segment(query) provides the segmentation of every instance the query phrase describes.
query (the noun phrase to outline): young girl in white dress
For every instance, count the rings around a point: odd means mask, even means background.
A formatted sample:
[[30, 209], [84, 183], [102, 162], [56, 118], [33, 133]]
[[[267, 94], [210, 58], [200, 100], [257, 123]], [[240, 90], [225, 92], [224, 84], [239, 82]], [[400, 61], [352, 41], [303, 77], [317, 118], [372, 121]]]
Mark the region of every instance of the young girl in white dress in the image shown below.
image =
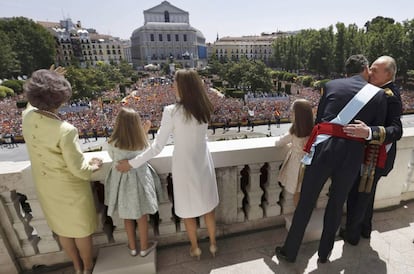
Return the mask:
[[137, 255], [135, 228], [135, 220], [137, 220], [139, 233], [140, 245], [140, 256], [145, 257], [157, 246], [155, 240], [149, 247], [148, 240], [148, 225], [147, 214], [155, 214], [158, 210], [158, 199], [161, 188], [159, 177], [149, 164], [146, 163], [138, 168], [132, 169], [126, 173], [122, 173], [116, 170], [115, 166], [119, 160], [128, 159], [132, 159], [138, 155], [148, 146], [147, 133], [151, 125], [150, 121], [146, 121], [142, 126], [139, 114], [133, 110], [128, 108], [121, 108], [116, 119], [114, 130], [108, 142], [108, 153], [112, 159], [112, 166], [105, 180], [105, 203], [108, 207], [108, 215], [111, 216], [118, 210], [119, 217], [124, 220], [124, 224], [128, 239], [128, 245], [131, 257]]
[[298, 177], [299, 177], [301, 166], [301, 161], [305, 153], [303, 149], [312, 131], [314, 124], [314, 120], [311, 103], [305, 99], [298, 99], [293, 102], [291, 109], [292, 111], [292, 124], [288, 132], [278, 138], [275, 143], [275, 146], [279, 147], [288, 146], [289, 150], [283, 163], [278, 175], [278, 180], [284, 187], [285, 191], [293, 196], [295, 207], [299, 200], [301, 181]]

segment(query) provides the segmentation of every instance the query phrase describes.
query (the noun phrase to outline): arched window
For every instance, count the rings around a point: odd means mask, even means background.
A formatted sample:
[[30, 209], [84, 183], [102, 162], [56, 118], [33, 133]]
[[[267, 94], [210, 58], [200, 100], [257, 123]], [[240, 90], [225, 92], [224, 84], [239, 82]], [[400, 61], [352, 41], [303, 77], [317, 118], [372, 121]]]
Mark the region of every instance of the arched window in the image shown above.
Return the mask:
[[169, 13], [170, 12], [166, 11], [164, 13], [165, 22], [170, 22]]

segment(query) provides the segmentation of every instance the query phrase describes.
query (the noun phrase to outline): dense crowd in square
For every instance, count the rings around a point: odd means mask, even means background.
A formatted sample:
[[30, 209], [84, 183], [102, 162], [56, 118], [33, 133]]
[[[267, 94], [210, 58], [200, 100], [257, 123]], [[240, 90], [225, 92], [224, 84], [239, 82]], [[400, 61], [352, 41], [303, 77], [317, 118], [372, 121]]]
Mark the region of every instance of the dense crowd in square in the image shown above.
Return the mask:
[[[113, 127], [117, 113], [122, 106], [129, 106], [138, 111], [143, 119], [152, 121], [152, 131], [158, 130], [161, 118], [162, 110], [164, 106], [174, 103], [176, 99], [174, 93], [172, 85], [169, 81], [149, 81], [150, 77], [142, 79], [126, 91], [126, 96], [122, 98], [120, 91], [116, 89], [103, 92], [100, 98], [79, 100], [73, 101], [60, 109], [59, 114], [63, 119], [76, 126], [81, 137], [105, 136], [109, 135]], [[240, 125], [276, 123], [278, 118], [285, 122], [290, 120], [290, 106], [293, 101], [299, 98], [304, 98], [310, 101], [315, 111], [320, 97], [320, 92], [310, 87], [304, 87], [294, 84], [291, 95], [284, 94], [274, 97], [249, 95], [244, 98], [234, 98], [226, 97], [211, 86], [209, 80], [205, 78], [205, 85], [208, 96], [215, 107], [209, 127], [236, 126]], [[17, 101], [25, 101], [24, 95], [20, 94], [15, 96], [5, 98], [0, 101], [0, 113], [1, 137], [12, 136], [18, 141], [22, 140], [21, 117], [23, 109], [17, 107]], [[402, 90], [403, 111], [407, 113], [414, 109], [414, 93]]]

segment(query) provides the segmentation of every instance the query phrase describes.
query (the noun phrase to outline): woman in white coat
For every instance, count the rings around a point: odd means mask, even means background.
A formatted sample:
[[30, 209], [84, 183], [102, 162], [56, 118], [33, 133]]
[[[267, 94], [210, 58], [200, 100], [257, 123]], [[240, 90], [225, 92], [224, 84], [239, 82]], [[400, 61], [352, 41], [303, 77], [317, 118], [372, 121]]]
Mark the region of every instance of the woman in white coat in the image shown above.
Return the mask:
[[166, 144], [170, 134], [173, 133], [174, 143], [174, 148], [172, 160], [173, 187], [175, 210], [176, 215], [183, 218], [189, 239], [191, 243], [190, 256], [200, 258], [201, 251], [198, 246], [196, 217], [204, 215], [210, 241], [209, 250], [214, 257], [217, 250], [216, 239], [216, 226], [214, 210], [219, 201], [214, 165], [207, 144], [207, 129], [213, 107], [207, 96], [204, 86], [197, 72], [193, 70], [178, 70], [175, 75], [174, 86], [178, 103], [164, 107], [160, 128], [154, 141], [148, 149], [134, 159], [119, 161], [117, 167], [118, 171], [125, 172], [132, 168], [137, 168], [147, 161], [159, 154]]

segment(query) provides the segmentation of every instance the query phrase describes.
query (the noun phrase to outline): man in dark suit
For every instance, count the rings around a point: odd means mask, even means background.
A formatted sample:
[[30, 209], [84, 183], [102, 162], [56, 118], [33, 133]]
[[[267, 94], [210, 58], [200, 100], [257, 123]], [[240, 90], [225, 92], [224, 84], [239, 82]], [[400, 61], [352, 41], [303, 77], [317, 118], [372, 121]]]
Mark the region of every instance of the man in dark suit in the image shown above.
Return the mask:
[[[345, 62], [345, 70], [348, 78], [336, 79], [327, 83], [319, 103], [313, 134], [316, 138], [309, 138], [312, 149], [310, 153], [313, 157], [310, 164], [306, 166], [302, 184], [300, 199], [294, 214], [291, 226], [284, 245], [275, 249], [278, 258], [289, 262], [295, 262], [306, 228], [319, 195], [327, 179], [331, 177], [331, 183], [328, 203], [325, 210], [323, 229], [320, 241], [318, 253], [319, 257], [318, 262], [323, 264], [327, 261], [334, 244], [335, 236], [340, 224], [342, 213], [342, 208], [359, 170], [364, 154], [364, 147], [365, 139], [349, 137], [342, 130], [344, 124], [350, 123], [352, 119], [360, 120], [369, 125], [383, 125], [385, 120], [386, 98], [384, 91], [367, 83], [369, 71], [367, 59], [361, 55], [353, 55]], [[352, 101], [351, 105], [355, 106], [355, 97], [358, 93], [358, 99], [361, 94], [366, 94], [365, 90], [370, 90], [371, 96], [356, 109], [349, 111], [348, 102]], [[344, 116], [348, 117], [347, 121], [341, 121]], [[376, 138], [381, 134], [372, 133]]]
[[[370, 238], [372, 227], [372, 221], [375, 193], [378, 181], [382, 176], [386, 176], [393, 168], [396, 155], [396, 143], [402, 136], [403, 130], [400, 118], [402, 113], [402, 104], [399, 90], [394, 83], [397, 68], [395, 60], [389, 56], [382, 56], [373, 62], [370, 68], [370, 83], [384, 89], [387, 95], [387, 112], [386, 121], [384, 127], [385, 137], [381, 148], [379, 144], [368, 146], [369, 150], [382, 149], [386, 154], [385, 163], [384, 161], [376, 163], [375, 173], [370, 174], [372, 178], [360, 176], [357, 177], [347, 199], [347, 211], [346, 228], [340, 230], [340, 235], [344, 240], [353, 245], [357, 245], [361, 236], [364, 238]], [[370, 134], [371, 128], [362, 123], [358, 123], [362, 128], [356, 135], [362, 137]], [[361, 187], [361, 183], [364, 184], [364, 180], [372, 179], [372, 184], [368, 189]], [[344, 131], [352, 130], [353, 125], [344, 128]], [[366, 150], [367, 154], [372, 153]]]

